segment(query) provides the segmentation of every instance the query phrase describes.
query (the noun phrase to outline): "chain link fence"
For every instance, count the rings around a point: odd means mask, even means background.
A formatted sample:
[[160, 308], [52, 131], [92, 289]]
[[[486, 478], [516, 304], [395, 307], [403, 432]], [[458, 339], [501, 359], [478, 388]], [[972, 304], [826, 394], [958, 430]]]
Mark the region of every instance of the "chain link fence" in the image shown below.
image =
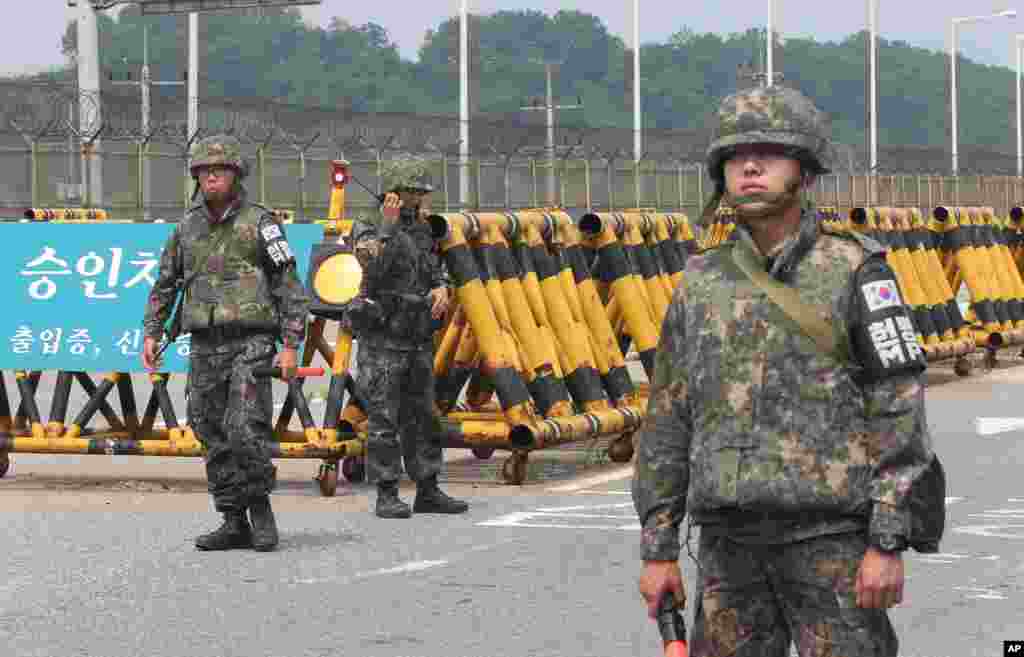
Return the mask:
[[[405, 151], [427, 156], [433, 164], [435, 210], [495, 211], [553, 206], [613, 211], [629, 208], [655, 208], [698, 216], [712, 186], [701, 163], [708, 136], [700, 130], [644, 130], [645, 156], [634, 162], [631, 129], [558, 126], [558, 143], [545, 144], [546, 126], [517, 115], [473, 119], [470, 132], [474, 145], [467, 162], [460, 157], [459, 122], [451, 117], [404, 114], [361, 114], [324, 108], [219, 99], [203, 102], [199, 131], [191, 136], [185, 124], [186, 107], [183, 95], [173, 91], [155, 98], [148, 126], [141, 119], [137, 97], [118, 89], [104, 90], [98, 99], [75, 89], [35, 83], [1, 83], [0, 88], [0, 212], [10, 215], [31, 207], [103, 207], [116, 219], [172, 221], [183, 215], [193, 189], [186, 169], [189, 146], [202, 136], [223, 132], [239, 137], [252, 166], [246, 185], [253, 200], [276, 209], [292, 210], [299, 221], [323, 219], [328, 211], [331, 159], [347, 159], [359, 184], [349, 184], [346, 204], [349, 217], [376, 208], [380, 163]], [[866, 204], [929, 208], [938, 205], [988, 205], [1002, 212], [1024, 201], [1024, 192], [1014, 156], [967, 146], [962, 150], [963, 174], [956, 178], [940, 175], [949, 158], [942, 148], [907, 146], [881, 147], [881, 161], [889, 163], [869, 177], [857, 149], [839, 144], [833, 173], [820, 178], [813, 193], [815, 203], [846, 209]]]

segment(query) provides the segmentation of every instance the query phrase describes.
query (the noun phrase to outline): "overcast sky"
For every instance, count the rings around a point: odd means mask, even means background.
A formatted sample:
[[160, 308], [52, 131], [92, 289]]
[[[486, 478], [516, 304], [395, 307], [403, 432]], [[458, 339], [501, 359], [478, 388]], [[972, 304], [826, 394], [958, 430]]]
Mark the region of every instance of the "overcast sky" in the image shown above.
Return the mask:
[[[887, 39], [897, 39], [933, 49], [945, 49], [948, 42], [950, 19], [955, 16], [981, 15], [1009, 8], [1020, 9], [1021, 17], [960, 26], [959, 31], [961, 52], [983, 63], [1014, 67], [1013, 34], [1024, 33], [1024, 0], [881, 0], [879, 14], [880, 34]], [[406, 58], [414, 59], [426, 30], [458, 11], [458, 0], [375, 0], [367, 3], [350, 0], [325, 0], [319, 5], [302, 10], [313, 23], [326, 24], [333, 15], [357, 25], [372, 21], [386, 27]], [[731, 3], [669, 0], [640, 0], [641, 14], [641, 42], [661, 41], [686, 26], [698, 32], [735, 32], [766, 24], [769, 0], [735, 0]], [[4, 36], [0, 41], [0, 73], [31, 72], [61, 64], [59, 37], [67, 20], [76, 10], [66, 8], [66, 0], [39, 0], [6, 17]], [[865, 0], [776, 0], [777, 21], [783, 36], [813, 36], [819, 40], [836, 40], [866, 27], [867, 5]], [[532, 9], [553, 13], [564, 7], [575, 7], [599, 16], [612, 32], [630, 41], [633, 0], [589, 0], [571, 3], [564, 0], [470, 0], [471, 9], [486, 14], [497, 10]]]

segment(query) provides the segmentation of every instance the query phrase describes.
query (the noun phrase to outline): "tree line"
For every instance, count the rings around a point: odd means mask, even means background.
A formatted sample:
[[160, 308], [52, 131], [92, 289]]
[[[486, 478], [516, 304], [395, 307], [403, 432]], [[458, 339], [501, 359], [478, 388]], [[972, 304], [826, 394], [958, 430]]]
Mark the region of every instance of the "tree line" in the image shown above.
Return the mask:
[[[325, 27], [307, 25], [295, 9], [266, 9], [243, 12], [201, 14], [201, 74], [204, 97], [273, 98], [286, 103], [367, 111], [456, 115], [459, 101], [458, 18], [445, 19], [426, 32], [415, 62], [402, 57], [385, 27], [372, 22], [356, 26], [336, 17]], [[583, 108], [560, 113], [559, 123], [597, 128], [632, 126], [631, 55], [621, 37], [611, 34], [599, 18], [582, 11], [561, 11], [551, 15], [536, 11], [502, 11], [472, 19], [473, 46], [470, 59], [474, 112], [486, 116], [524, 118], [523, 108], [545, 95], [545, 62], [559, 62], [552, 80], [557, 103], [581, 102]], [[755, 29], [726, 35], [699, 33], [683, 27], [666, 40], [641, 46], [641, 85], [645, 128], [704, 129], [717, 100], [736, 88], [738, 67], [761, 65], [765, 32]], [[897, 40], [879, 39], [879, 143], [942, 147], [949, 143], [948, 56]], [[865, 143], [867, 116], [867, 32], [860, 31], [836, 42], [792, 37], [779, 47], [776, 66], [789, 82], [813, 98], [831, 116], [836, 140], [859, 147]], [[143, 27], [148, 25], [150, 66], [155, 79], [182, 79], [187, 62], [184, 16], [145, 16], [131, 5], [115, 17], [101, 14], [101, 67], [111, 77], [137, 74], [142, 58]], [[1014, 73], [1005, 67], [983, 65], [962, 58], [959, 65], [961, 143], [1008, 151], [1014, 139]], [[61, 39], [65, 54], [75, 53], [75, 25], [69, 24]], [[53, 77], [74, 77], [74, 70], [51, 71]]]

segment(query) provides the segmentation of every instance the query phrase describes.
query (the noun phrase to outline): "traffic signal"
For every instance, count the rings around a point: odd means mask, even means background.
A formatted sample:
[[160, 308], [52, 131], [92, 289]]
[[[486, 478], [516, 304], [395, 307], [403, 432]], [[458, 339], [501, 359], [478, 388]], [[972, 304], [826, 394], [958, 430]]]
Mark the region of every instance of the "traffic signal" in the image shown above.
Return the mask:
[[349, 244], [332, 241], [325, 241], [314, 245], [311, 257], [307, 286], [313, 297], [310, 310], [313, 315], [339, 321], [347, 303], [358, 293], [362, 276], [362, 270]]
[[349, 180], [349, 163], [344, 160], [331, 160], [331, 187], [337, 189], [343, 189]]

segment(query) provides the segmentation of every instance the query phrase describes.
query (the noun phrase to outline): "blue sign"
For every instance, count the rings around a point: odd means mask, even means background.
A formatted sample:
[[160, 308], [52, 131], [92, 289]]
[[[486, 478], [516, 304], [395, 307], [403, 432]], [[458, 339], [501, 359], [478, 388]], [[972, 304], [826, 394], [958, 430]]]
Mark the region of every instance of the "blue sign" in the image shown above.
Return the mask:
[[[0, 264], [0, 282], [6, 309], [0, 311], [0, 370], [47, 370], [125, 372], [143, 372], [140, 356], [143, 344], [142, 321], [150, 290], [155, 282], [161, 250], [175, 225], [171, 224], [125, 223], [13, 223], [0, 225], [0, 235], [6, 245]], [[316, 224], [286, 224], [285, 231], [299, 265], [299, 278], [305, 283], [312, 247], [323, 239], [323, 227]], [[191, 336], [183, 335], [164, 352], [162, 371], [186, 372]]]

